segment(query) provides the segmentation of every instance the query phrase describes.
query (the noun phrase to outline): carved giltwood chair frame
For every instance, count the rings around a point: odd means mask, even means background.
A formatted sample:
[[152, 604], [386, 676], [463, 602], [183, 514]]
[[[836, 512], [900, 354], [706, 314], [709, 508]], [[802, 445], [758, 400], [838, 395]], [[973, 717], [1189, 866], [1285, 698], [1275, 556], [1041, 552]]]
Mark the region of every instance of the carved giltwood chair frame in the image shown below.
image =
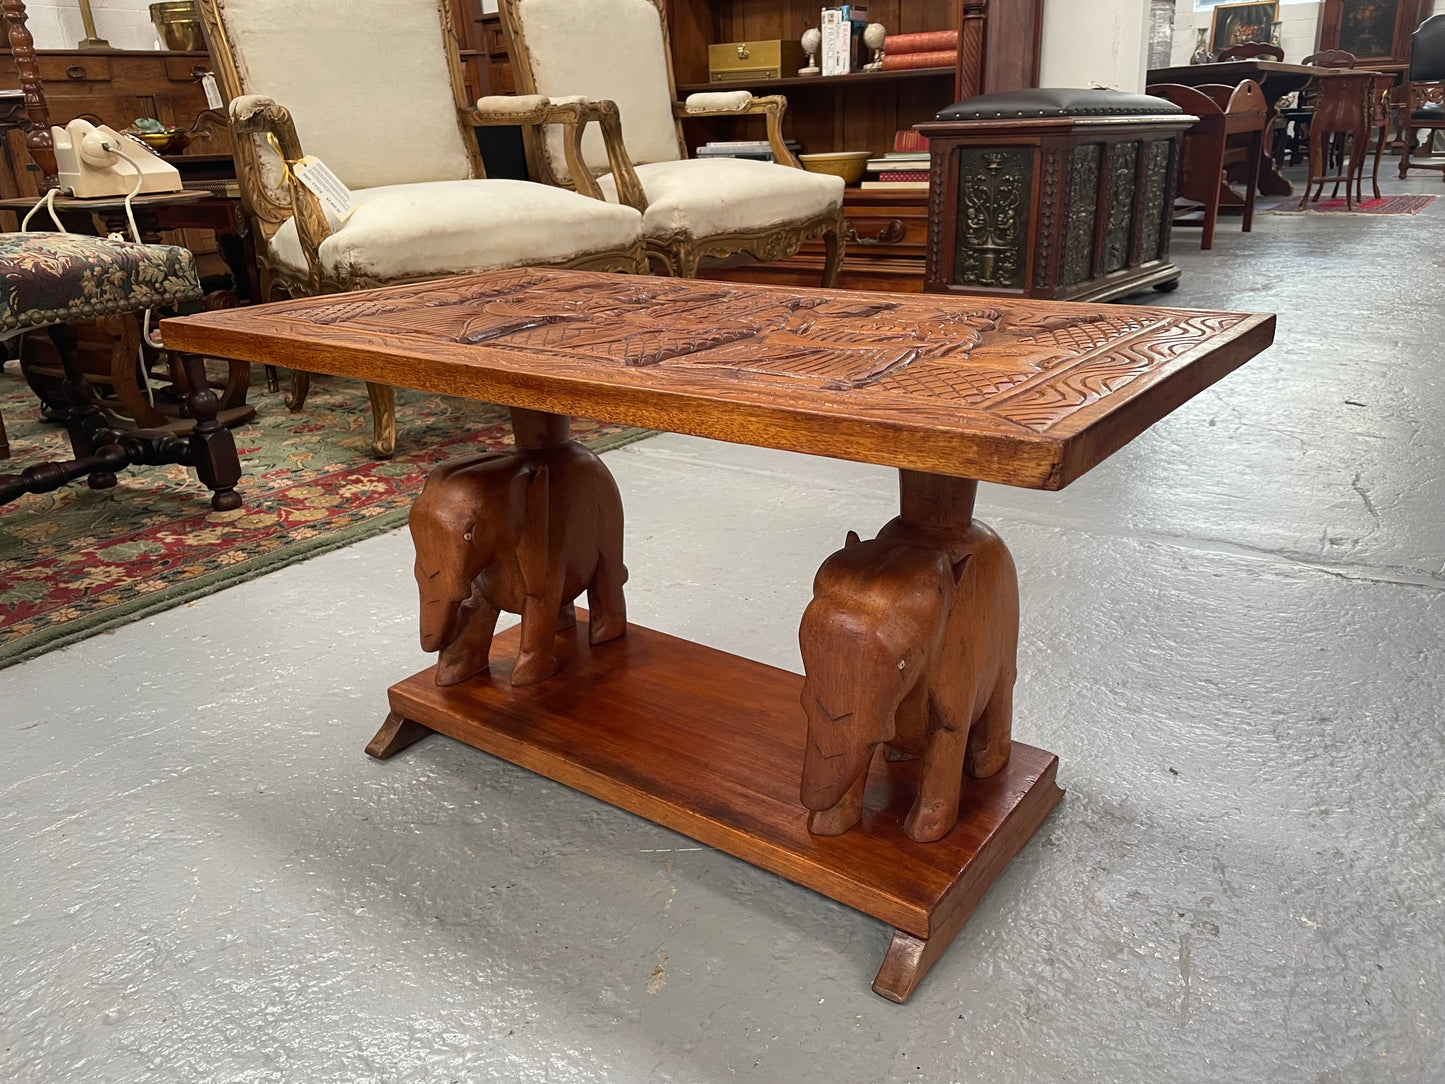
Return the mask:
[[[581, 173], [559, 158], [556, 134], [525, 135], [530, 175], [563, 188], [587, 183], [586, 173], [599, 178], [608, 196], [644, 212], [644, 245], [654, 268], [679, 277], [694, 277], [702, 260], [744, 254], [764, 262], [794, 255], [806, 240], [821, 237], [826, 247], [823, 286], [835, 285], [845, 253], [841, 179], [806, 173], [787, 147], [781, 127], [788, 101], [781, 95], [754, 97], [746, 91], [691, 95], [687, 101], [678, 100], [664, 0], [589, 0], [585, 6], [569, 0], [499, 0], [502, 25], [520, 94], [557, 96], [576, 93], [617, 102], [621, 114], [600, 119], [601, 138], [589, 132], [582, 143], [587, 169]], [[659, 203], [677, 195], [675, 190], [649, 193], [650, 167], [689, 161], [681, 123], [685, 117], [763, 116], [776, 167], [789, 167], [810, 178], [821, 196], [812, 209], [740, 228], [709, 230], [690, 229], [684, 208], [666, 207], [666, 224], [659, 224]], [[539, 9], [548, 4], [568, 10], [566, 32], [585, 42], [579, 50], [587, 56], [613, 56], [613, 72], [579, 74], [579, 65], [558, 58], [555, 31], [544, 44], [537, 33], [528, 34], [528, 19], [553, 15]], [[648, 40], [631, 41], [609, 54], [608, 46], [588, 33], [582, 10], [602, 28], [622, 24], [619, 13], [633, 14], [654, 8], [658, 26], [639, 26]], [[660, 101], [633, 102], [640, 66], [658, 63], [647, 54], [660, 49], [665, 68], [667, 118], [672, 139], [664, 135]], [[729, 159], [709, 159], [696, 166], [726, 163], [725, 169], [766, 165]], [[624, 147], [624, 162], [616, 163], [609, 134]], [[786, 187], [796, 190], [800, 183], [793, 176]], [[652, 130], [640, 136], [646, 120]]]
[[[267, 87], [250, 85], [249, 66], [237, 48], [233, 25], [236, 0], [197, 0], [221, 92], [228, 101], [243, 205], [254, 225], [263, 301], [278, 295], [310, 296], [427, 279], [505, 266], [534, 265], [646, 274], [648, 263], [642, 246], [640, 214], [610, 204], [582, 165], [581, 140], [589, 122], [604, 122], [607, 153], [620, 156], [615, 106], [608, 102], [491, 97], [468, 102], [449, 0], [413, 0], [409, 6], [435, 11], [440, 27], [460, 149], [447, 147], [453, 176], [389, 180], [375, 186], [353, 183], [339, 167], [336, 171], [360, 197], [380, 197], [434, 181], [486, 182], [475, 189], [477, 201], [453, 188], [467, 214], [479, 213], [495, 193], [505, 206], [494, 218], [534, 217], [540, 234], [567, 232], [567, 221], [596, 224], [596, 232], [610, 237], [608, 243], [585, 248], [585, 230], [573, 229], [573, 237], [550, 242], [554, 251], [572, 243], [573, 249], [527, 259], [501, 253], [489, 260], [484, 227], [467, 234], [479, 258], [436, 267], [435, 238], [422, 238], [406, 268], [380, 272], [360, 260], [329, 258], [327, 242], [351, 224], [329, 221], [320, 201], [291, 171], [305, 154], [291, 109], [262, 93]], [[484, 125], [544, 125], [560, 128], [564, 156], [582, 178], [566, 204], [557, 204], [549, 186], [510, 180], [487, 181], [474, 130]], [[367, 383], [374, 415], [374, 454], [389, 457], [395, 449], [394, 392], [389, 385]], [[356, 116], [352, 136], [384, 156], [387, 124], [404, 144], [417, 122], [404, 115]], [[285, 402], [293, 411], [302, 409], [309, 387], [309, 373], [293, 369], [292, 389]], [[342, 136], [333, 118], [326, 126], [311, 125], [337, 147]], [[335, 102], [290, 102], [292, 109], [326, 111]], [[378, 64], [397, 62], [396, 55], [377, 58]], [[365, 12], [347, 12], [347, 18], [365, 18]], [[386, 43], [389, 38], [378, 29], [376, 41]], [[390, 19], [404, 18], [408, 12], [391, 12]], [[633, 216], [622, 222], [618, 210]]]

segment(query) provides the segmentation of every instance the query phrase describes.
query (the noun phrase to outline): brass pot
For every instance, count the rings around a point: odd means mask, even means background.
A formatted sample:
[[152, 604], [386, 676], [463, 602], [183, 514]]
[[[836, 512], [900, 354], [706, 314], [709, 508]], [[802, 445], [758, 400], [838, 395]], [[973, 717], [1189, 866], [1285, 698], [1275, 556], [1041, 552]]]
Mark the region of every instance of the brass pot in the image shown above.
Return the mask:
[[151, 4], [149, 8], [151, 19], [165, 48], [173, 51], [205, 52], [207, 48], [203, 33], [199, 10], [193, 0], [167, 0], [167, 2]]

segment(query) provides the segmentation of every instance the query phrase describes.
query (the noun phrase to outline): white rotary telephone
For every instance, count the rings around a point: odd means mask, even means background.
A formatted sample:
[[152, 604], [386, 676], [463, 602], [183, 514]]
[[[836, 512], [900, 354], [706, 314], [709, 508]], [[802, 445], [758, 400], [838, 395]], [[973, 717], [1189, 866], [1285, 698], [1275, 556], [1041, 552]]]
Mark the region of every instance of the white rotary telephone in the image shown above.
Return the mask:
[[75, 119], [65, 126], [51, 128], [57, 165], [59, 189], [79, 198], [113, 197], [141, 193], [179, 191], [183, 187], [178, 170], [140, 142], [123, 136], [107, 125], [97, 126], [83, 119]]

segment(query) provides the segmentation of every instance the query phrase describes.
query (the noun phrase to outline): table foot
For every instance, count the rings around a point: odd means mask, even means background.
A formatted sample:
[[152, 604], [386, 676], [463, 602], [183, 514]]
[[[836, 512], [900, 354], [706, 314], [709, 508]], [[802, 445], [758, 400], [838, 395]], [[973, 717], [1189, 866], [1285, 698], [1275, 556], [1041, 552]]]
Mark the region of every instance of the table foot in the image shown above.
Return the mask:
[[377, 759], [386, 759], [435, 732], [430, 729], [394, 712], [390, 712], [381, 727], [365, 748], [367, 754]]

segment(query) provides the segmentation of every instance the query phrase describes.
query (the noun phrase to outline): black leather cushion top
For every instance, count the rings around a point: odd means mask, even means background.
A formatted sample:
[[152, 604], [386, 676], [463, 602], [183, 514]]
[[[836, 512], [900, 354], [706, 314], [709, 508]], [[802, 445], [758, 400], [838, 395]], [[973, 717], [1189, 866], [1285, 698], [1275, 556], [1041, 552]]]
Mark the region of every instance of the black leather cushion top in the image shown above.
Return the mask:
[[964, 100], [948, 107], [937, 114], [939, 120], [977, 120], [1052, 117], [1125, 116], [1182, 114], [1185, 110], [1171, 102], [1148, 95], [1100, 89], [1034, 88], [984, 95]]
[[1430, 103], [1414, 111], [1410, 116], [1410, 120], [1426, 122], [1445, 122], [1445, 105], [1438, 103]]
[[1430, 82], [1445, 79], [1445, 13], [1434, 15], [1422, 22], [1412, 35], [1411, 57], [1409, 79], [1416, 82]]

